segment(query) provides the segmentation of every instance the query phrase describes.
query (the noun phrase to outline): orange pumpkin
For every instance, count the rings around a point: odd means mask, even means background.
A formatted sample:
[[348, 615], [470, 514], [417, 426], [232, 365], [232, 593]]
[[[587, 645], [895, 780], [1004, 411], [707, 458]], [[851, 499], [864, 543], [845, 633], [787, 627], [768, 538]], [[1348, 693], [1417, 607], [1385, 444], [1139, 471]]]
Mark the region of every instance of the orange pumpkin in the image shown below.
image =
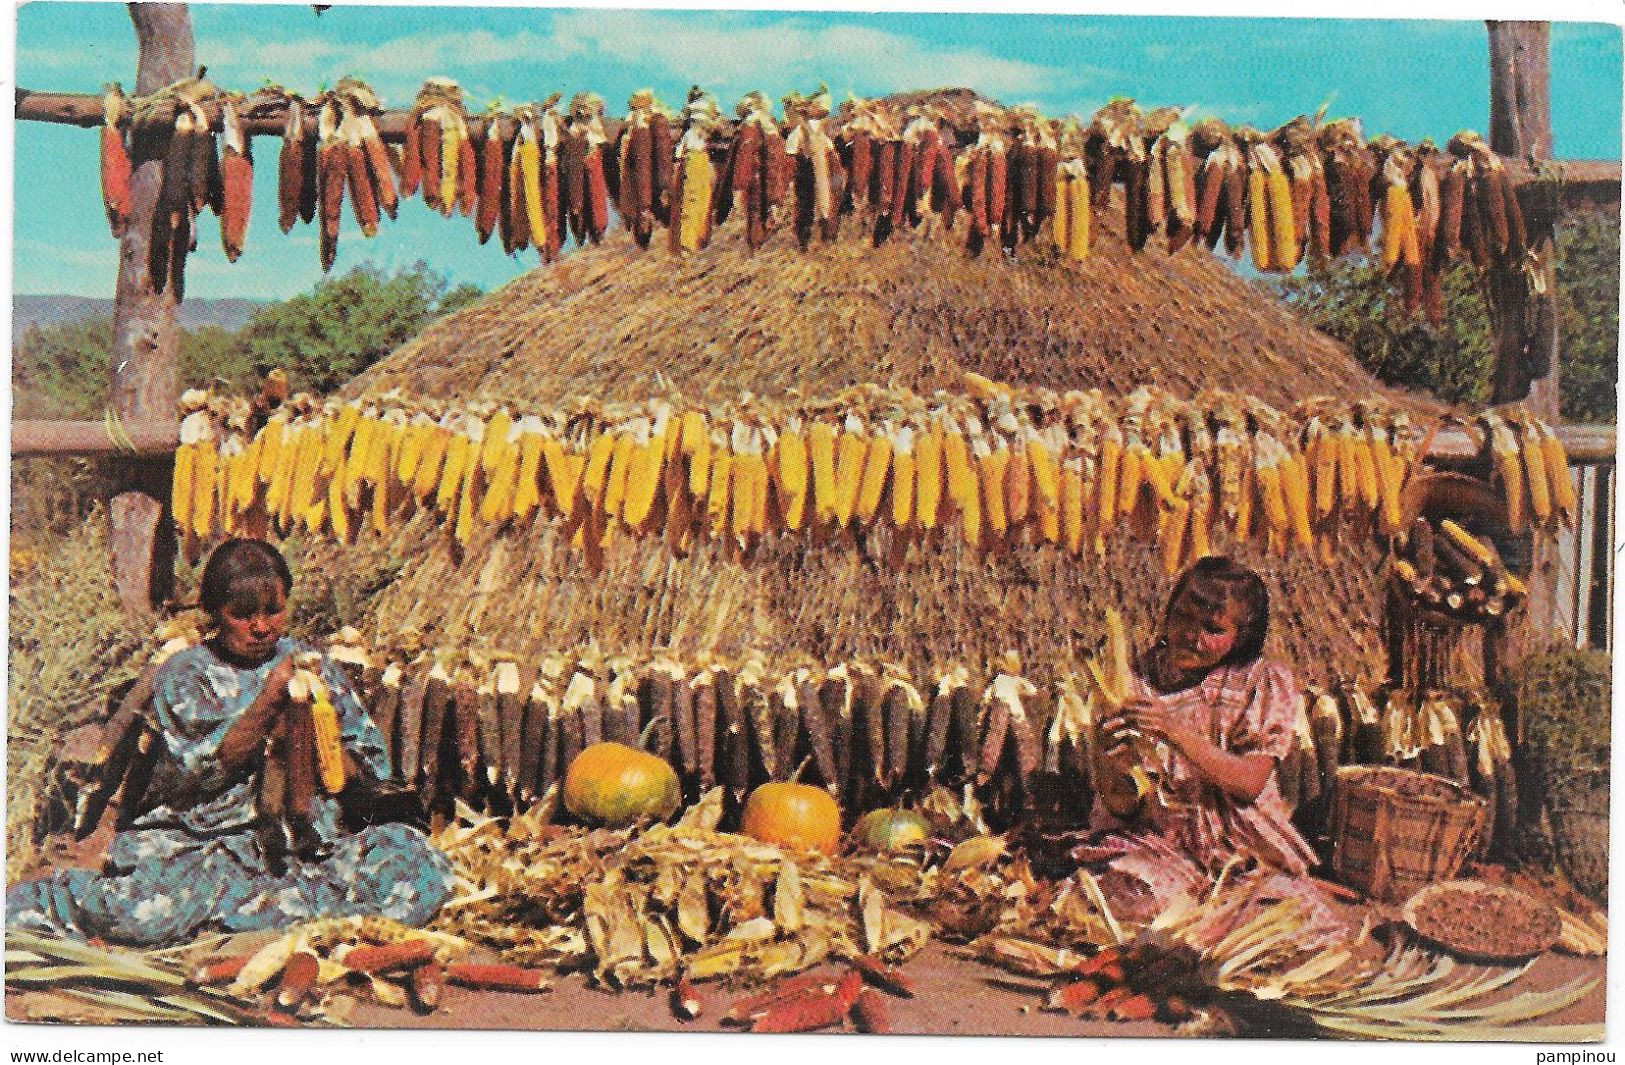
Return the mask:
[[895, 851], [923, 843], [929, 835], [929, 823], [919, 814], [905, 810], [881, 808], [865, 814], [854, 827], [851, 834], [854, 842], [862, 850], [884, 853]]
[[614, 742], [600, 742], [587, 747], [572, 761], [566, 773], [563, 792], [565, 808], [578, 817], [614, 827], [625, 827], [647, 818], [664, 819], [676, 811], [680, 802], [678, 781], [675, 771], [666, 761], [650, 753]]
[[742, 816], [742, 832], [760, 841], [790, 848], [835, 853], [840, 837], [841, 815], [839, 807], [827, 791], [813, 786], [790, 782], [769, 782], [755, 789], [748, 798]]

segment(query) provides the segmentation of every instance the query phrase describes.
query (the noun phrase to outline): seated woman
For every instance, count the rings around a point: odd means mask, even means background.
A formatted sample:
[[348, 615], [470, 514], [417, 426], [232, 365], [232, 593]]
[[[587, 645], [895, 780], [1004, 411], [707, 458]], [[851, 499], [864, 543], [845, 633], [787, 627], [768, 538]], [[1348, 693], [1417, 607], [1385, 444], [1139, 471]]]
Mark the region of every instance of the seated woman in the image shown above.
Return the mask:
[[[337, 801], [320, 794], [286, 832], [281, 810], [260, 810], [261, 782], [282, 738], [295, 653], [309, 650], [285, 636], [292, 573], [276, 549], [262, 541], [233, 539], [213, 552], [202, 575], [200, 604], [215, 624], [213, 637], [168, 659], [154, 677], [153, 727], [159, 739], [146, 808], [111, 841], [102, 874], [75, 868], [9, 890], [5, 918], [9, 926], [133, 944], [183, 942], [205, 931], [235, 932], [288, 925], [319, 916], [378, 914], [417, 926], [427, 922], [451, 893], [451, 866], [418, 829], [398, 824], [372, 825], [353, 835], [340, 831]], [[341, 670], [323, 658], [320, 671], [336, 711], [348, 778], [361, 788], [391, 775], [384, 740]]]
[[[1140, 660], [1134, 693], [1117, 714], [1101, 721], [1100, 787], [1090, 825], [1099, 831], [1071, 853], [1093, 871], [1123, 916], [1146, 920], [1181, 894], [1197, 894], [1237, 858], [1296, 877], [1317, 860], [1314, 852], [1294, 828], [1274, 777], [1277, 765], [1292, 747], [1297, 687], [1288, 671], [1260, 657], [1268, 625], [1268, 594], [1260, 575], [1228, 558], [1208, 556], [1183, 573], [1170, 596], [1158, 640]], [[1138, 769], [1141, 788], [1129, 783]]]

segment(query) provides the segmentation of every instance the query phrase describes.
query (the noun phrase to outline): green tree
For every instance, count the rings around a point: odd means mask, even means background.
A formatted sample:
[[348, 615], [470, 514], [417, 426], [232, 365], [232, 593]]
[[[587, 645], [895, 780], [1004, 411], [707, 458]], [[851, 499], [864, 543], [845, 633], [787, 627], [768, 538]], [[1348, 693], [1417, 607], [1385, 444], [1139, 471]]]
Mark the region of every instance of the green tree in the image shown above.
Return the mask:
[[321, 393], [331, 392], [417, 334], [434, 318], [471, 302], [483, 294], [477, 287], [465, 284], [449, 291], [445, 278], [421, 264], [389, 276], [372, 266], [361, 266], [344, 275], [320, 281], [313, 291], [258, 310], [236, 339], [236, 352], [225, 355], [228, 360], [239, 354], [257, 375], [279, 366], [287, 371], [294, 387]]
[[[1363, 261], [1347, 260], [1315, 273], [1272, 280], [1267, 285], [1319, 329], [1345, 344], [1372, 374], [1386, 383], [1430, 392], [1447, 402], [1474, 405], [1489, 401], [1494, 360], [1493, 335], [1474, 269], [1458, 265], [1443, 278], [1445, 324], [1437, 328], [1404, 314], [1397, 292], [1377, 267]], [[1615, 420], [1619, 338], [1620, 238], [1618, 221], [1588, 214], [1572, 216], [1559, 227], [1557, 249], [1561, 412], [1565, 421], [1610, 423]]]

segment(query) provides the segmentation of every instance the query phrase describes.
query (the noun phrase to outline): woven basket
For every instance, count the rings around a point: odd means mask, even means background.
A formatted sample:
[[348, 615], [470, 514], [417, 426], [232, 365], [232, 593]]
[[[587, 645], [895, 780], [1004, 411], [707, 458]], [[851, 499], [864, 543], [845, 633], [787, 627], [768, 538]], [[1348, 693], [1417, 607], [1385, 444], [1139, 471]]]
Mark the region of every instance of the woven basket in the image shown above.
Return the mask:
[[1479, 840], [1486, 819], [1487, 802], [1449, 779], [1392, 767], [1352, 766], [1338, 769], [1332, 812], [1333, 872], [1339, 880], [1383, 901], [1401, 902], [1426, 885], [1455, 877]]
[[1573, 885], [1594, 901], [1606, 902], [1608, 887], [1609, 837], [1608, 799], [1609, 782], [1607, 769], [1578, 774], [1565, 782], [1548, 801], [1557, 859]]

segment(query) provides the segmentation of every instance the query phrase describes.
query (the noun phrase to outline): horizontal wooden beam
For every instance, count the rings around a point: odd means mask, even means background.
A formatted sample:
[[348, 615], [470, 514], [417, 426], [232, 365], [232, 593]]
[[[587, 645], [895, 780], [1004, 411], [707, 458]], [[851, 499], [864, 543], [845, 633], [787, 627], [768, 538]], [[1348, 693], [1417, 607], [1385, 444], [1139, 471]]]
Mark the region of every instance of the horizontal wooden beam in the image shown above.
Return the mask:
[[[1557, 425], [1552, 428], [1562, 443], [1571, 463], [1613, 461], [1616, 456], [1616, 428], [1611, 425]], [[1481, 441], [1458, 426], [1450, 426], [1438, 431], [1430, 445], [1427, 457], [1458, 460], [1472, 458], [1481, 453]]]
[[[1616, 160], [1578, 160], [1543, 163], [1539, 169], [1522, 160], [1507, 158], [1505, 162], [1514, 184], [1525, 184], [1543, 177], [1557, 176], [1563, 185], [1567, 202], [1618, 204], [1622, 164]], [[94, 94], [48, 93], [16, 88], [16, 118], [20, 121], [38, 121], [92, 128], [103, 124], [102, 98]], [[237, 104], [244, 131], [249, 136], [282, 136], [286, 125], [287, 104], [282, 97], [254, 94]], [[403, 140], [410, 109], [386, 110], [374, 118], [382, 139], [396, 143]], [[476, 139], [485, 136], [486, 118], [469, 116], [470, 135]], [[204, 104], [203, 110], [217, 129], [220, 113], [218, 104]], [[315, 109], [309, 109], [304, 122], [307, 133], [316, 132]], [[613, 139], [621, 121], [606, 116], [604, 123], [609, 136]]]
[[171, 453], [177, 448], [179, 427], [176, 421], [125, 422], [48, 420], [13, 422], [11, 428], [11, 454], [13, 458], [56, 456], [101, 456], [124, 455], [157, 456]]

